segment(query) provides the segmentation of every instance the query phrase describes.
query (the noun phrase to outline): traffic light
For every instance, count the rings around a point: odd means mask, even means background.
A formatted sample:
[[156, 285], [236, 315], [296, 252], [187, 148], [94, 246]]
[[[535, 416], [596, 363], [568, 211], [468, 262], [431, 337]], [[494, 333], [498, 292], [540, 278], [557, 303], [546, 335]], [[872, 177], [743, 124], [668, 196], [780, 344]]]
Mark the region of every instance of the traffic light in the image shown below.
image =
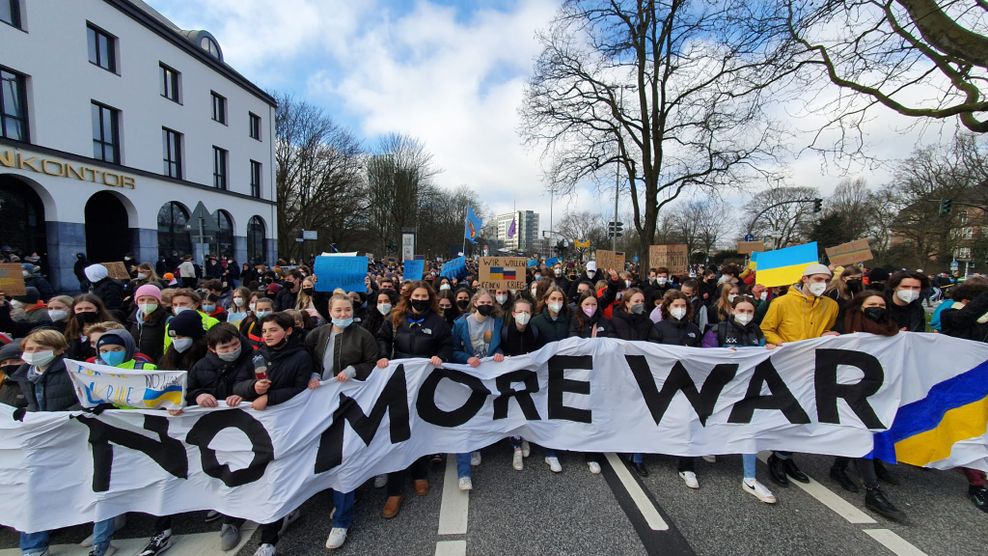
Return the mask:
[[817, 199], [813, 199], [813, 205], [814, 203], [813, 212], [816, 213], [820, 213], [822, 210], [822, 204], [823, 200], [819, 198], [815, 198]]
[[623, 223], [611, 221], [612, 222], [608, 222], [608, 237], [622, 237], [623, 227]]
[[941, 199], [939, 205], [938, 215], [944, 216], [948, 215], [951, 211], [952, 199]]

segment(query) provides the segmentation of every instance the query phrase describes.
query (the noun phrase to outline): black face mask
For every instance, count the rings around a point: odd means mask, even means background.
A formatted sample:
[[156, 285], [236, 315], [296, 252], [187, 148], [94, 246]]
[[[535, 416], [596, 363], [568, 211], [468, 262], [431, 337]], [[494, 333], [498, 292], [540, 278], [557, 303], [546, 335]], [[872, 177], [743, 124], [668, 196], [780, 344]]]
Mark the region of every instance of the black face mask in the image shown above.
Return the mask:
[[469, 304], [469, 300], [457, 300], [456, 303], [457, 307], [462, 311], [466, 310]]
[[477, 305], [477, 312], [481, 315], [486, 317], [491, 315], [493, 311], [493, 306], [489, 305]]
[[0, 367], [0, 371], [2, 371], [5, 376], [5, 379], [8, 379], [17, 371], [20, 366], [19, 364], [11, 364], [13, 365], [8, 365]]
[[308, 287], [304, 288], [302, 288], [302, 290], [305, 294], [310, 296], [313, 294], [314, 290], [314, 288]]
[[431, 305], [431, 301], [427, 299], [413, 299], [409, 301], [413, 310], [418, 313], [423, 313], [429, 309]]
[[849, 292], [856, 294], [861, 292], [864, 289], [860, 280], [852, 280], [847, 282], [847, 287]]
[[866, 317], [876, 322], [882, 322], [885, 318], [887, 312], [885, 308], [877, 307], [870, 307], [863, 310]]
[[99, 316], [97, 312], [83, 312], [81, 313], [77, 313], [73, 316], [77, 321], [83, 324], [91, 324], [97, 321]]

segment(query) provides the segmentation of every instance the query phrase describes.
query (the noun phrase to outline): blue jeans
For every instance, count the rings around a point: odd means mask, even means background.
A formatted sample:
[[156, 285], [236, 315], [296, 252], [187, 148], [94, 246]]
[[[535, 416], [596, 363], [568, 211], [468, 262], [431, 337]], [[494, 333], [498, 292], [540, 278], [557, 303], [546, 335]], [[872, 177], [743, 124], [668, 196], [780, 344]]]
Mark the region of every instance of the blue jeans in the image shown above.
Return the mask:
[[353, 517], [355, 501], [355, 491], [344, 493], [334, 490], [333, 493], [333, 499], [335, 510], [332, 521], [332, 528], [338, 528], [349, 529], [353, 522]]
[[643, 462], [643, 454], [639, 453], [635, 453], [631, 455], [631, 459], [632, 463], [637, 464], [642, 464]]
[[742, 454], [743, 472], [743, 479], [756, 479], [756, 454]]
[[[49, 531], [42, 531], [34, 533], [20, 533], [20, 540], [19, 542], [21, 553], [27, 556], [43, 553], [49, 546]], [[102, 521], [95, 522], [93, 528], [93, 547], [98, 550], [98, 554], [102, 554], [108, 547], [114, 531], [114, 518], [110, 518]]]
[[458, 454], [456, 455], [457, 473], [458, 478], [470, 477], [472, 476], [471, 463], [471, 452]]

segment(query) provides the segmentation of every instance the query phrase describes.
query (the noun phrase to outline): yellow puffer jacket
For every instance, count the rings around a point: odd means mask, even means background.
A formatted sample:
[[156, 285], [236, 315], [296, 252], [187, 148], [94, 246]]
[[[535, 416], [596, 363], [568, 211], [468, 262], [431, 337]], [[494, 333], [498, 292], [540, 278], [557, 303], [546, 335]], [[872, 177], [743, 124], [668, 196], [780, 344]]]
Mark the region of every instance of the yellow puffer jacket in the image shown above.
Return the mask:
[[832, 330], [836, 322], [839, 309], [838, 304], [831, 298], [824, 296], [818, 297], [804, 294], [796, 287], [791, 287], [786, 295], [773, 299], [761, 324], [761, 328], [767, 343], [776, 344], [799, 341], [819, 337], [825, 332]]

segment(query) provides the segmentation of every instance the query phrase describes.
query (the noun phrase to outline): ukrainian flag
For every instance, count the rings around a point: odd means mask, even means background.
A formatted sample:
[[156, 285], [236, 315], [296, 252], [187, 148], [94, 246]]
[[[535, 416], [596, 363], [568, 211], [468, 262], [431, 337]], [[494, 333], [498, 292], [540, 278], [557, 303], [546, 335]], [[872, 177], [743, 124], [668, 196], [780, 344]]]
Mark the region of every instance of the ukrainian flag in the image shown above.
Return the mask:
[[892, 462], [896, 461], [918, 466], [924, 466], [950, 459], [955, 443], [985, 435], [988, 421], [988, 360], [973, 368], [933, 385], [924, 398], [900, 407], [891, 427], [887, 431], [875, 435], [875, 445], [873, 456]]
[[772, 251], [762, 252], [753, 255], [756, 265], [757, 276], [756, 282], [767, 287], [771, 287], [791, 285], [799, 282], [803, 272], [807, 266], [818, 262], [817, 242], [804, 244]]
[[176, 408], [181, 407], [183, 403], [183, 387], [180, 385], [170, 385], [161, 390], [157, 390], [149, 388], [145, 390], [143, 401], [144, 406], [148, 408], [157, 408], [169, 403]]

